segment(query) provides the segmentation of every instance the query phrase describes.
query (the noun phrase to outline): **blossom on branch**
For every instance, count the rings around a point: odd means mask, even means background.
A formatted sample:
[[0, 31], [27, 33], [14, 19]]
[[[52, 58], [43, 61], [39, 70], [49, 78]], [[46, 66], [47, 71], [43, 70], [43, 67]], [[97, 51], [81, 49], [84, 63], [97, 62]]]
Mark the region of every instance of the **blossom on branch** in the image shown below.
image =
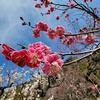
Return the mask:
[[19, 66], [22, 67], [24, 67], [26, 64], [27, 59], [28, 55], [26, 54], [28, 54], [26, 50], [23, 49], [19, 51], [13, 51], [13, 53], [11, 55], [12, 62], [13, 62]]
[[55, 39], [57, 36], [56, 31], [50, 28], [50, 29], [47, 30], [47, 36], [51, 39]]
[[39, 67], [41, 62], [43, 59], [44, 55], [42, 51], [38, 49], [30, 48], [28, 50], [28, 56], [27, 60], [26, 65], [31, 68]]
[[65, 32], [65, 28], [62, 26], [57, 26], [55, 29], [56, 32], [58, 36], [62, 36]]
[[36, 25], [39, 30], [43, 31], [47, 31], [48, 27], [49, 26], [45, 23], [41, 21], [36, 24]]
[[58, 16], [56, 16], [56, 20], [59, 20], [61, 18]]
[[2, 46], [2, 53], [5, 57], [7, 60], [11, 60], [11, 54], [14, 50], [11, 48], [6, 44], [4, 44], [0, 45]]
[[44, 55], [50, 54], [51, 52], [51, 48], [41, 42], [35, 42], [37, 43], [30, 44], [29, 43], [28, 48], [37, 49], [37, 50], [41, 50]]
[[40, 37], [40, 30], [38, 28], [34, 28], [33, 31], [33, 36], [36, 38]]
[[62, 61], [57, 53], [56, 53], [49, 55], [45, 56], [44, 61], [44, 66], [42, 68], [43, 72], [48, 75], [54, 75], [58, 73], [60, 71], [63, 64], [63, 61]]
[[83, 38], [87, 44], [90, 44], [95, 42], [96, 37], [93, 35], [87, 35], [83, 37]]

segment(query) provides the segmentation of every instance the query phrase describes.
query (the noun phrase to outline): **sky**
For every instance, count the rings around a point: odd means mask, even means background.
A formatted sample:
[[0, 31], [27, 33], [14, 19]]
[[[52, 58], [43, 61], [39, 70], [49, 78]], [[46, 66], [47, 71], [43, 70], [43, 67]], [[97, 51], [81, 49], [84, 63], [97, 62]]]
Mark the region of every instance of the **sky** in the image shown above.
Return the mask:
[[[53, 40], [48, 39], [44, 32], [41, 33], [41, 37], [37, 39], [35, 39], [32, 35], [32, 28], [31, 28], [27, 26], [22, 26], [22, 22], [19, 17], [21, 16], [26, 20], [24, 21], [28, 22], [30, 21], [33, 26], [39, 21], [44, 21], [42, 22], [48, 23], [48, 24], [51, 28], [55, 28], [57, 24], [58, 25], [65, 25], [64, 20], [57, 21], [56, 22], [55, 17], [60, 14], [58, 12], [54, 13], [51, 13], [51, 15], [45, 16], [41, 16], [40, 12], [44, 13], [48, 10], [46, 9], [35, 9], [34, 4], [35, 2], [32, 0], [0, 0], [0, 43], [5, 43], [11, 46], [16, 49], [21, 49], [19, 48], [21, 47], [16, 44], [19, 43], [26, 46], [30, 43], [35, 43], [33, 42], [41, 41], [52, 48], [54, 52], [55, 51], [56, 51], [55, 45], [53, 44], [57, 41], [56, 40], [52, 41]], [[4, 63], [8, 63], [2, 55], [0, 55], [0, 64], [2, 65]], [[92, 0], [95, 1], [93, 4], [95, 7], [97, 4], [97, 0]], [[61, 3], [62, 1], [60, 0], [51, 0], [53, 1]], [[67, 3], [66, 2], [66, 0], [63, 0], [63, 2]], [[79, 1], [81, 0], [77, 0]]]

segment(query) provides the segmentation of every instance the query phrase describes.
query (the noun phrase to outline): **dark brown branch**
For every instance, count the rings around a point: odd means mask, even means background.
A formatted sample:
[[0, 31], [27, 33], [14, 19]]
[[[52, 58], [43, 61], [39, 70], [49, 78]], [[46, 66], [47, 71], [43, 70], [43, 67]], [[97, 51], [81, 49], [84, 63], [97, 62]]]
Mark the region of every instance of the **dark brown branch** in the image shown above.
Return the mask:
[[100, 50], [100, 47], [99, 47], [95, 49], [90, 53], [80, 58], [79, 58], [67, 63], [64, 63], [65, 66], [78, 62], [85, 58], [86, 58], [93, 55], [93, 54], [99, 50]]
[[0, 87], [0, 96], [2, 96], [4, 92], [5, 89], [10, 87], [14, 84], [12, 82], [10, 85], [6, 86]]
[[[93, 34], [97, 34], [94, 32], [100, 32], [100, 29], [96, 29], [86, 32], [84, 32], [74, 33], [70, 35], [68, 34], [63, 34], [66, 36], [75, 36], [80, 35], [84, 35], [92, 33]], [[99, 34], [99, 36], [100, 36], [100, 35]]]

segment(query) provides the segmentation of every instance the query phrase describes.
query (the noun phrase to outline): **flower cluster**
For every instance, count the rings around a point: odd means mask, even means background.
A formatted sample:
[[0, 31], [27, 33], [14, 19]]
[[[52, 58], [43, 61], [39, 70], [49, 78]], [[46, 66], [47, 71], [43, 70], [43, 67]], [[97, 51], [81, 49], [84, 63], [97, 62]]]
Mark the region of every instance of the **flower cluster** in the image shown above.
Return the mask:
[[[84, 40], [86, 44], [90, 44], [95, 42], [96, 41], [96, 37], [93, 35], [88, 35], [84, 36], [80, 35], [72, 36], [72, 32], [70, 31], [69, 30], [66, 34], [64, 26], [60, 25], [55, 27], [55, 29], [49, 28], [47, 24], [41, 21], [36, 24], [36, 28], [33, 29], [33, 36], [36, 38], [40, 37], [40, 31], [45, 31], [48, 38], [50, 39], [54, 39], [58, 37], [60, 39], [62, 39], [62, 44], [70, 45], [74, 43], [74, 42], [79, 40], [82, 39]], [[84, 30], [84, 31], [88, 32], [88, 30], [85, 30], [85, 27]]]
[[50, 75], [54, 75], [60, 71], [62, 64], [63, 66], [63, 61], [58, 58], [60, 58], [58, 54], [56, 53], [54, 54], [53, 54], [45, 56], [44, 61], [45, 63], [42, 69], [45, 74]]
[[89, 44], [94, 43], [96, 41], [96, 37], [93, 35], [87, 35], [83, 37], [86, 43]]
[[44, 4], [45, 9], [46, 8], [51, 4], [50, 0], [40, 0], [40, 1], [39, 5], [38, 3], [34, 6], [37, 8], [41, 8]]
[[21, 67], [24, 67], [26, 65], [31, 68], [35, 68], [40, 66], [41, 63], [44, 63], [44, 65], [42, 69], [45, 74], [50, 75], [54, 75], [60, 71], [62, 64], [63, 66], [63, 61], [61, 60], [60, 59], [59, 55], [56, 53], [52, 54], [51, 50], [52, 49], [43, 43], [41, 42], [35, 42], [37, 43], [30, 44], [28, 45], [28, 49], [22, 49], [18, 51], [19, 50], [15, 50], [10, 47], [6, 44], [2, 44], [1, 47], [2, 45], [2, 53], [5, 57], [7, 60], [11, 60], [13, 62], [17, 65]]

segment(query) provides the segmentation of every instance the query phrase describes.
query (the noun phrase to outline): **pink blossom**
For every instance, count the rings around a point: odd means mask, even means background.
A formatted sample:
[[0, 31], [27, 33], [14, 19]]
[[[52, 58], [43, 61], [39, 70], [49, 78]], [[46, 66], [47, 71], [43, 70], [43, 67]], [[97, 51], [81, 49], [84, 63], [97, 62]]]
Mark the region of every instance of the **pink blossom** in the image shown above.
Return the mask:
[[97, 9], [97, 7], [95, 7], [92, 9], [96, 11]]
[[2, 44], [1, 47], [2, 45], [2, 53], [5, 57], [7, 60], [11, 60], [11, 53], [15, 50], [13, 49], [6, 44]]
[[66, 14], [64, 17], [65, 21], [69, 16], [69, 14]]
[[68, 41], [66, 43], [69, 45], [73, 43], [75, 39], [75, 37], [73, 36], [68, 36], [67, 39], [68, 37]]
[[44, 55], [50, 54], [51, 52], [51, 48], [44, 44], [45, 43], [39, 42], [35, 42], [37, 43], [29, 44], [28, 46], [29, 50], [30, 48], [34, 49], [41, 50]]
[[28, 67], [32, 68], [39, 67], [41, 62], [43, 59], [44, 55], [42, 51], [37, 49], [31, 48], [29, 48], [28, 51], [28, 58], [26, 64]]
[[76, 22], [77, 21], [80, 19], [76, 18]]
[[58, 38], [60, 39], [64, 39], [66, 37], [63, 35]]
[[62, 44], [65, 44], [70, 45], [74, 42], [75, 38], [73, 36], [69, 36], [68, 39], [64, 39], [62, 40]]
[[56, 20], [59, 20], [61, 18], [58, 16], [56, 16]]
[[53, 12], [54, 11], [54, 7], [50, 7], [50, 11]]
[[49, 9], [48, 11], [49, 12], [45, 13], [49, 15], [51, 11]]
[[69, 7], [72, 9], [74, 6], [75, 5], [74, 2], [70, 2]]
[[36, 26], [37, 26], [39, 30], [43, 31], [47, 31], [48, 27], [49, 26], [45, 23], [41, 21], [37, 23]]
[[41, 47], [43, 45], [45, 45], [41, 42], [38, 42], [34, 43], [30, 44], [29, 43], [28, 48], [32, 48], [37, 49]]
[[72, 32], [70, 31], [68, 31], [68, 35], [72, 35]]
[[50, 28], [49, 30], [48, 28], [46, 35], [47, 33], [47, 36], [51, 39], [55, 39], [57, 37], [57, 33], [54, 31], [56, 30], [54, 30]]
[[17, 51], [13, 51], [13, 53], [11, 55], [12, 62], [13, 62], [19, 66], [22, 67], [24, 67], [26, 63], [27, 59], [27, 51], [23, 49], [24, 50]]
[[91, 43], [95, 42], [95, 38], [97, 38], [93, 35], [87, 35], [83, 37], [85, 41], [87, 44], [91, 44]]
[[63, 61], [62, 61], [57, 53], [53, 53], [55, 54], [48, 55], [44, 57], [44, 66], [42, 68], [43, 72], [48, 75], [53, 75], [57, 74], [60, 70], [63, 64]]
[[63, 39], [62, 42], [62, 44], [66, 44], [67, 40], [68, 39]]
[[57, 26], [55, 29], [56, 32], [58, 36], [62, 36], [65, 32], [65, 28], [62, 26]]
[[51, 54], [51, 48], [46, 45], [42, 45], [41, 48], [41, 49], [45, 56], [46, 55]]
[[97, 90], [97, 85], [93, 85], [89, 87], [93, 89], [93, 90]]
[[37, 8], [41, 8], [41, 4], [36, 4], [35, 7]]
[[50, 0], [44, 0], [44, 5], [46, 8], [51, 4]]
[[76, 35], [76, 39], [82, 39], [82, 35]]
[[33, 36], [36, 38], [40, 37], [40, 30], [38, 28], [34, 28], [33, 31]]

